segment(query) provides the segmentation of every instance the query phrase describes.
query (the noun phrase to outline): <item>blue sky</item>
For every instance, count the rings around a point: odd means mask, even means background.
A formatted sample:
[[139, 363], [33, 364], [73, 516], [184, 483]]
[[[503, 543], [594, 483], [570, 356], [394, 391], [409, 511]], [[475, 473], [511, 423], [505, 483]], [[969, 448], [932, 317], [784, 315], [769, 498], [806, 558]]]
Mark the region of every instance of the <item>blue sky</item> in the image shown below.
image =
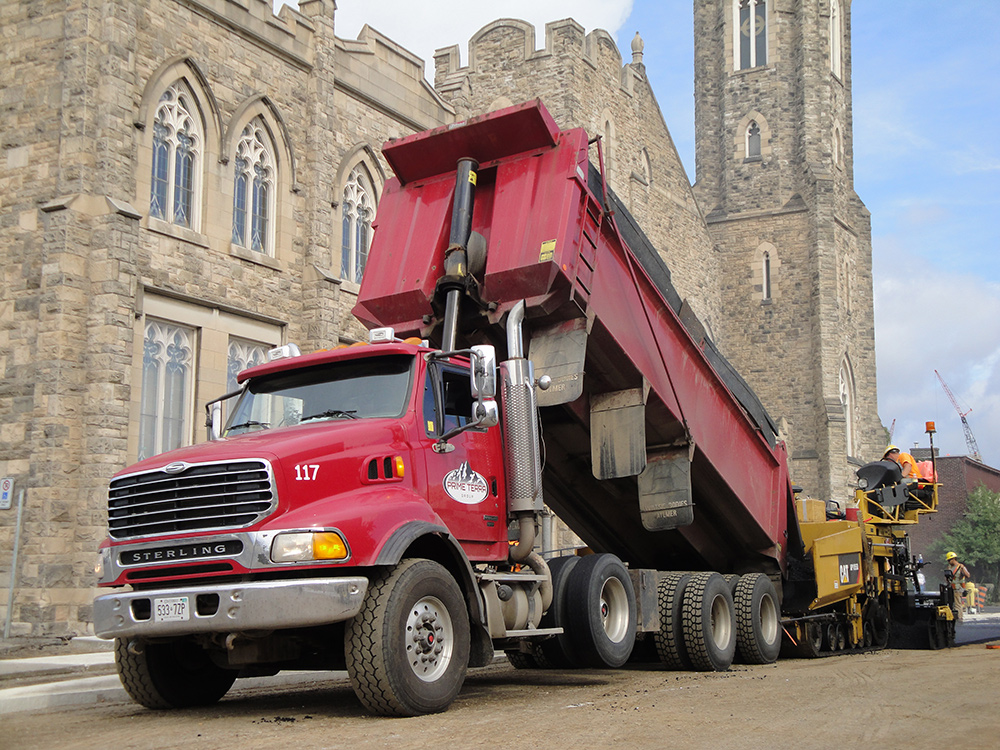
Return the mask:
[[[872, 214], [873, 252], [880, 417], [887, 428], [895, 420], [894, 442], [902, 446], [925, 445], [924, 421], [937, 422], [936, 444], [945, 455], [967, 452], [961, 422], [933, 372], [938, 370], [954, 392], [972, 428], [985, 462], [1000, 468], [1000, 243], [996, 226], [1000, 208], [1000, 149], [994, 133], [1000, 130], [1000, 42], [1000, 2], [933, 3], [917, 0], [904, 6], [896, 2], [857, 2], [852, 7], [855, 187]], [[506, 0], [502, 3], [473, 0], [436, 0], [419, 4], [415, 14], [411, 0], [339, 0], [335, 22], [338, 36], [354, 39], [365, 22], [425, 59], [431, 78], [433, 49], [458, 44], [466, 64], [468, 38], [484, 25], [502, 15], [532, 21], [542, 44], [545, 22], [572, 16], [589, 31], [601, 27], [615, 36], [625, 61], [630, 60], [630, 43], [637, 30], [644, 39], [647, 74], [691, 181], [694, 177], [693, 42], [692, 0]]]

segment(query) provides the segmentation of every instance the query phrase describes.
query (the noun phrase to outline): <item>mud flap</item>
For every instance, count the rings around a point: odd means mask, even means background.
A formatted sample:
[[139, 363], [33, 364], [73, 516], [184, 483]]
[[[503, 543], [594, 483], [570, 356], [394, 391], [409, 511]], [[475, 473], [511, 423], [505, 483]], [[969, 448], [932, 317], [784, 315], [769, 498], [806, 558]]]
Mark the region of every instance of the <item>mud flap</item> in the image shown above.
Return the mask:
[[530, 344], [529, 358], [533, 361], [536, 374], [547, 375], [553, 380], [551, 386], [546, 391], [536, 390], [537, 400], [540, 407], [554, 406], [574, 401], [583, 394], [584, 365], [588, 335], [586, 318], [575, 318], [548, 328], [533, 331]]
[[648, 458], [646, 466], [638, 478], [639, 504], [643, 526], [650, 531], [668, 530], [691, 524], [694, 519], [693, 501], [691, 485], [691, 463], [688, 446], [677, 449], [658, 453]]
[[591, 454], [593, 476], [598, 479], [612, 479], [639, 475], [646, 466], [645, 427], [645, 399], [648, 387], [644, 387], [591, 395]]

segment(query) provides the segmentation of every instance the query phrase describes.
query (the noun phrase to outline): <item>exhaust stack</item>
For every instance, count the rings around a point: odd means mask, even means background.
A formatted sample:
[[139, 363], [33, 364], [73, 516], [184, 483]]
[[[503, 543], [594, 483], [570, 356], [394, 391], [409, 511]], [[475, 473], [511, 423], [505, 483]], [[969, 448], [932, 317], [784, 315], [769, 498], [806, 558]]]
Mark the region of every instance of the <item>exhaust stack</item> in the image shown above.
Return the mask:
[[501, 364], [503, 411], [503, 425], [505, 441], [505, 464], [507, 476], [508, 508], [509, 514], [519, 522], [519, 536], [516, 544], [511, 548], [510, 557], [517, 562], [526, 560], [534, 547], [536, 515], [543, 510], [537, 403], [532, 362], [524, 357], [521, 329], [526, 305], [522, 299], [508, 314], [507, 331], [509, 359]]

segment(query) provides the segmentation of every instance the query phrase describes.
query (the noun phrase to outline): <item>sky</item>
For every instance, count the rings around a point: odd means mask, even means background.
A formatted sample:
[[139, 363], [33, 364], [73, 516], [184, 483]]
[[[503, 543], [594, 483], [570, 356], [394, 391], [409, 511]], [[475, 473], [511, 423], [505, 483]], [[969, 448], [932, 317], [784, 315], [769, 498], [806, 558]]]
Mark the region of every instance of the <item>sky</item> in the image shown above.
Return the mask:
[[[913, 0], [902, 13], [898, 2], [852, 2], [855, 189], [871, 213], [872, 232], [879, 415], [887, 429], [895, 422], [892, 442], [902, 447], [927, 446], [924, 422], [936, 422], [935, 445], [944, 456], [968, 453], [961, 419], [938, 380], [935, 369], [952, 390], [974, 434], [985, 463], [1000, 468], [1000, 242], [997, 229], [1000, 212], [1000, 49], [995, 30], [1000, 27], [1000, 3], [974, 0], [952, 4]], [[501, 16], [525, 20], [536, 26], [536, 47], [544, 44], [544, 23], [571, 17], [590, 31], [603, 28], [616, 39], [624, 62], [631, 61], [630, 44], [637, 30], [643, 36], [646, 72], [691, 182], [694, 178], [693, 27], [692, 0], [506, 0], [502, 3], [473, 0], [337, 0], [336, 35], [353, 40], [366, 23], [424, 59], [426, 75], [433, 82], [433, 50], [459, 44], [463, 66], [468, 63], [468, 40], [481, 27]]]

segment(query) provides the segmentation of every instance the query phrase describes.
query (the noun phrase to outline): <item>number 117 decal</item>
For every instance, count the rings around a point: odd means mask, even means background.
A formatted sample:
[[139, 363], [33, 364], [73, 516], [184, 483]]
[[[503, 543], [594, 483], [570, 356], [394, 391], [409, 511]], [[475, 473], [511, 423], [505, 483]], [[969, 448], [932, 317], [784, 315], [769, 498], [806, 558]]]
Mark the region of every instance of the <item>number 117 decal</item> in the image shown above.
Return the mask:
[[295, 467], [296, 476], [295, 477], [296, 481], [312, 481], [316, 480], [319, 468], [320, 468], [318, 464], [297, 464]]

